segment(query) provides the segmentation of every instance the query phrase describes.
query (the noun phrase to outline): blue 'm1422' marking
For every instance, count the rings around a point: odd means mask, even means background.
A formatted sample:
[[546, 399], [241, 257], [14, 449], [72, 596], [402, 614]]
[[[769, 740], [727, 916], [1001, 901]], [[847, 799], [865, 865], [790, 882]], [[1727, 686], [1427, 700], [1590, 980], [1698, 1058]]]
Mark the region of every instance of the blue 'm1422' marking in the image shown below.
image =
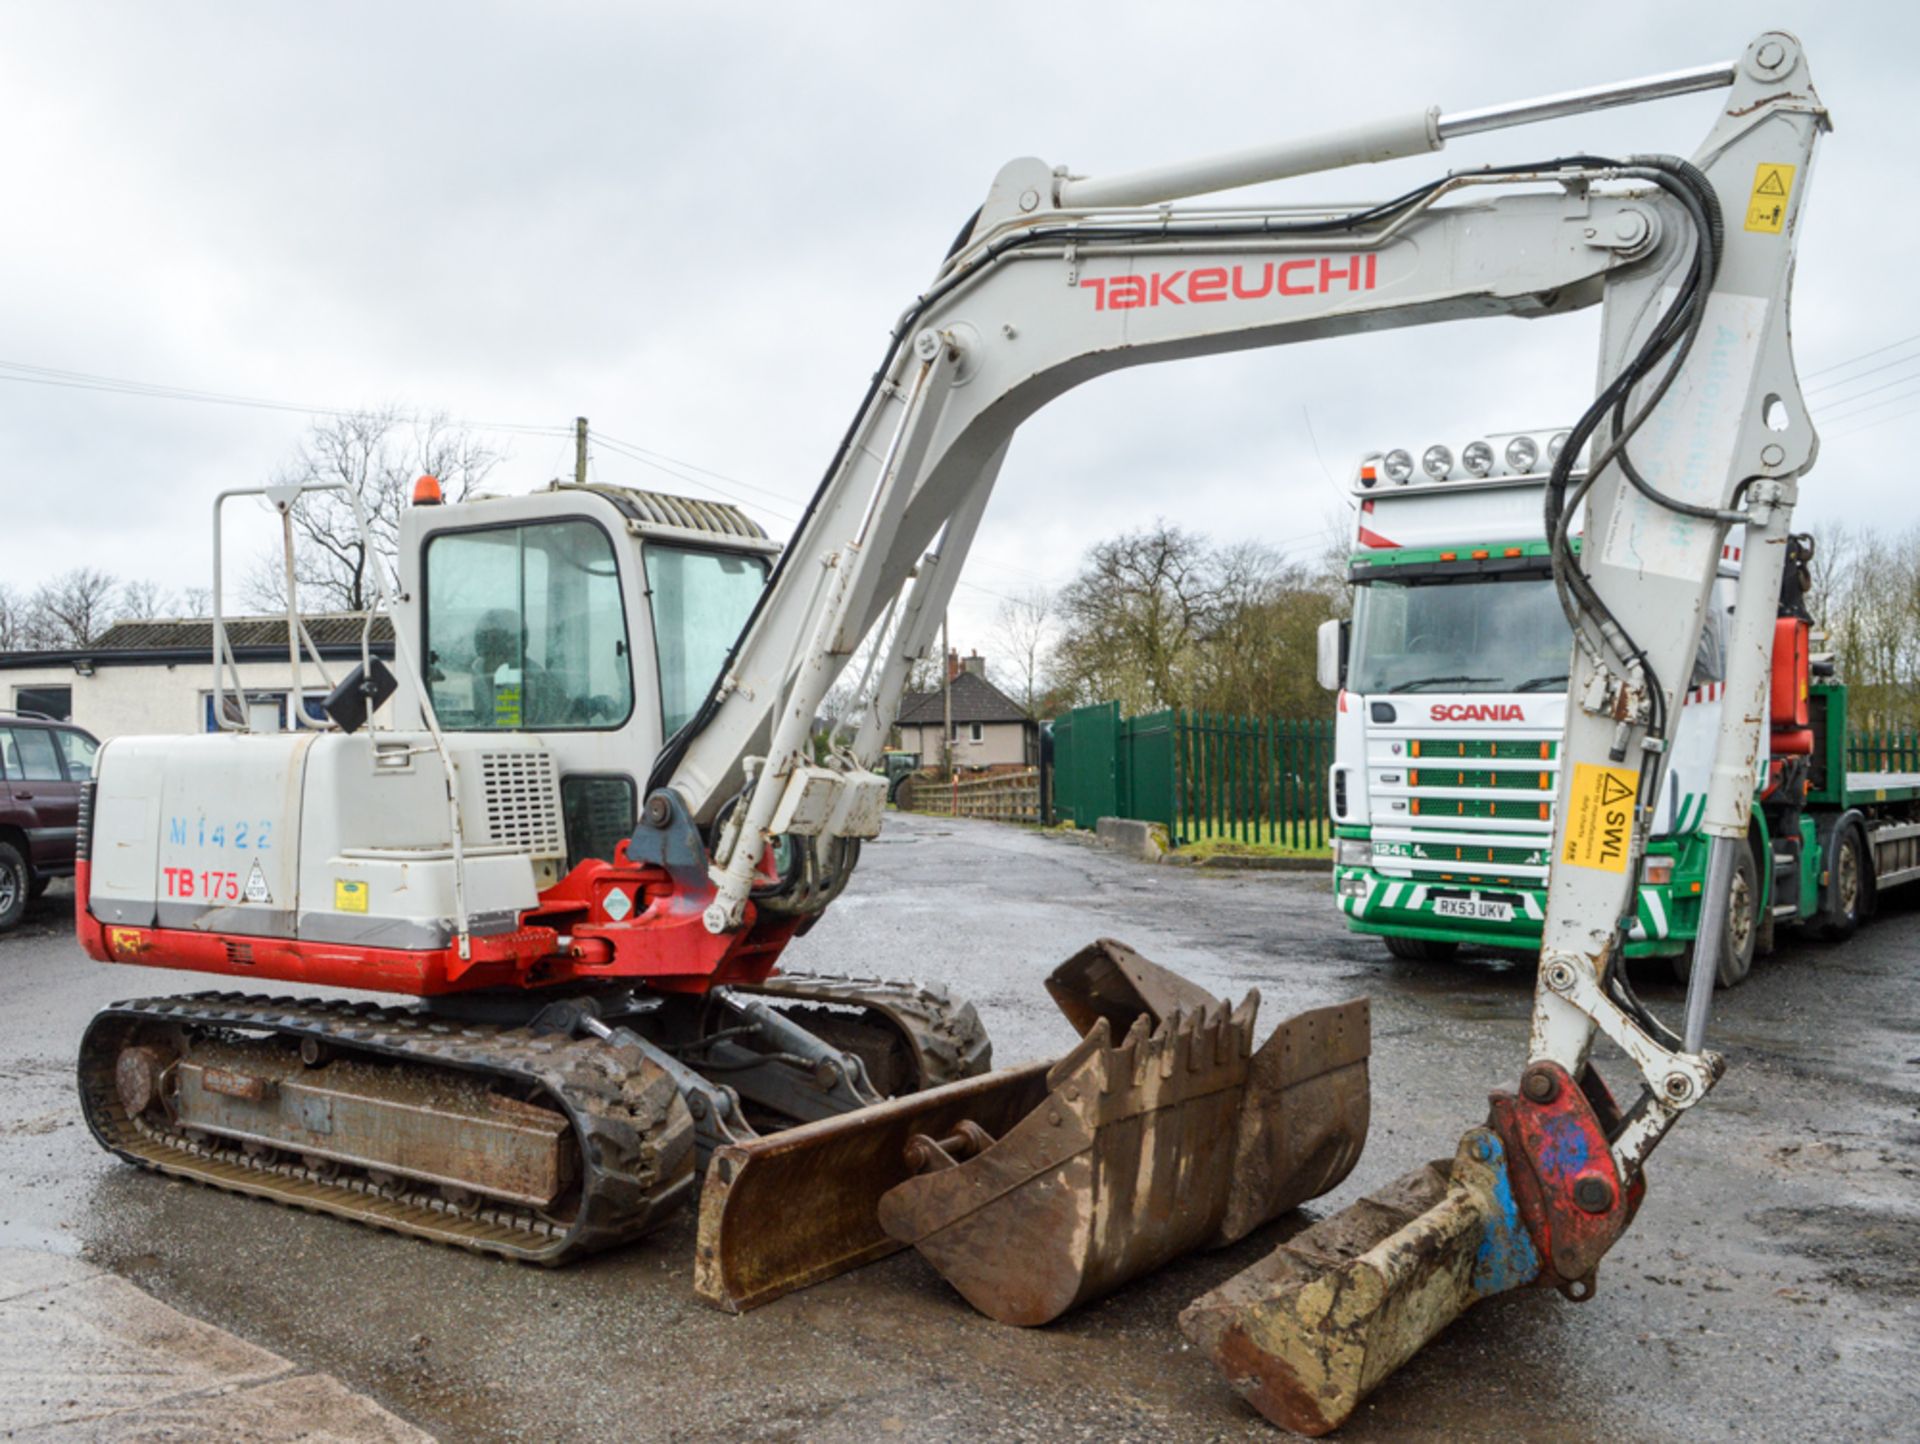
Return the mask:
[[168, 818], [168, 843], [172, 846], [192, 846], [254, 851], [271, 849], [272, 820], [241, 820], [211, 819], [203, 815], [193, 820], [180, 815]]

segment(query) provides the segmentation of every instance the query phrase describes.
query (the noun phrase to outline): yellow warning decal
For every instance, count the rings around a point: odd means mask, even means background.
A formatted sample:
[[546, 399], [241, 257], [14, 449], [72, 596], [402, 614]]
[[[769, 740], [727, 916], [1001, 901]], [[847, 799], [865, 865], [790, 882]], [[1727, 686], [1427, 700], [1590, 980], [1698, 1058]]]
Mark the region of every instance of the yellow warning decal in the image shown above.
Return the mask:
[[1796, 169], [1792, 164], [1762, 163], [1757, 166], [1744, 228], [1751, 232], [1781, 233], [1783, 227]]
[[1635, 771], [1579, 762], [1574, 769], [1562, 862], [1622, 874], [1626, 868], [1638, 777]]
[[368, 886], [366, 882], [335, 879], [335, 907], [337, 911], [364, 913], [368, 912]]

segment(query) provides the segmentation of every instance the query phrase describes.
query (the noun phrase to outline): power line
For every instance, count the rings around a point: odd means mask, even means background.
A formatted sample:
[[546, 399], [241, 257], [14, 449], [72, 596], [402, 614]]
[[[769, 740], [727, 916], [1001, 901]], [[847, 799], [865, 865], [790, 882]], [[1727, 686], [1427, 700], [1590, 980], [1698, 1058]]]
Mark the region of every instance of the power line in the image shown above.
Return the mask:
[[1808, 373], [1801, 379], [1805, 381], [1843, 369], [1856, 363], [1912, 343], [1920, 340], [1920, 333], [1884, 345], [1856, 355], [1847, 359]]
[[[224, 405], [308, 415], [347, 418], [365, 415], [374, 408], [347, 408], [303, 403], [37, 366], [0, 360], [0, 381], [88, 390], [165, 400]], [[536, 435], [570, 435], [570, 428], [524, 423], [483, 421], [449, 417], [449, 424], [475, 430]]]
[[1850, 377], [1843, 378], [1806, 389], [1806, 394], [1810, 395], [1837, 387], [1848, 386], [1868, 377], [1893, 368], [1912, 365], [1920, 361], [1920, 354], [1897, 358]]
[[[1908, 376], [1895, 379], [1832, 404], [1837, 408], [1844, 408], [1879, 392], [1896, 387], [1911, 386], [1920, 381], [1920, 376]], [[1821, 412], [1819, 419], [1837, 421], [1859, 414], [1859, 411], [1834, 410]], [[1874, 403], [1860, 410], [1871, 410], [1883, 403]]]

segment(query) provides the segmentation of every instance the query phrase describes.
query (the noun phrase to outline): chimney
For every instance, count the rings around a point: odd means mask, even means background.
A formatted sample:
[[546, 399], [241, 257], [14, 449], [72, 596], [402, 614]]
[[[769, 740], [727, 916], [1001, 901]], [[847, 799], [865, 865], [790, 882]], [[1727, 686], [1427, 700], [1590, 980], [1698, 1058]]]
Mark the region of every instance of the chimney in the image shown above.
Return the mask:
[[962, 670], [962, 666], [957, 651], [950, 648], [947, 653], [946, 668], [946, 680], [950, 682], [959, 676]]
[[984, 658], [976, 651], [968, 656], [962, 664], [965, 671], [984, 679], [986, 675]]

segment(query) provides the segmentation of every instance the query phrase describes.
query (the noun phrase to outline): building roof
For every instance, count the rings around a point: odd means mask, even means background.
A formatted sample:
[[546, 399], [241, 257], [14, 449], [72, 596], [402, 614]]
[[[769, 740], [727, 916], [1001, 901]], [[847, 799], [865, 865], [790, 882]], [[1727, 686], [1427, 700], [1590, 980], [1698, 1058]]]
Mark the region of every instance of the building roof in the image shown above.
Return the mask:
[[[979, 674], [963, 671], [951, 680], [952, 718], [955, 723], [1030, 723], [1034, 720], [1019, 705]], [[943, 690], [922, 694], [905, 694], [896, 722], [901, 725], [941, 725], [945, 717]]]
[[[125, 620], [113, 624], [85, 649], [93, 652], [110, 651], [193, 648], [212, 653], [212, 621], [208, 618]], [[286, 618], [282, 616], [236, 616], [225, 619], [229, 644], [235, 648], [265, 646], [286, 647]], [[308, 634], [318, 647], [360, 645], [365, 619], [358, 613], [317, 613], [303, 616]], [[372, 641], [390, 646], [393, 639], [392, 619], [384, 614], [373, 617]]]
[[[84, 646], [38, 651], [0, 652], [0, 670], [54, 665], [117, 666], [211, 661], [213, 624], [210, 618], [126, 620], [110, 626], [102, 635]], [[238, 662], [287, 660], [287, 625], [284, 615], [225, 618], [228, 640]], [[354, 613], [311, 613], [302, 618], [322, 658], [339, 659], [359, 657], [365, 617]], [[394, 645], [391, 617], [382, 615], [374, 617], [370, 647], [376, 656], [392, 657]]]

